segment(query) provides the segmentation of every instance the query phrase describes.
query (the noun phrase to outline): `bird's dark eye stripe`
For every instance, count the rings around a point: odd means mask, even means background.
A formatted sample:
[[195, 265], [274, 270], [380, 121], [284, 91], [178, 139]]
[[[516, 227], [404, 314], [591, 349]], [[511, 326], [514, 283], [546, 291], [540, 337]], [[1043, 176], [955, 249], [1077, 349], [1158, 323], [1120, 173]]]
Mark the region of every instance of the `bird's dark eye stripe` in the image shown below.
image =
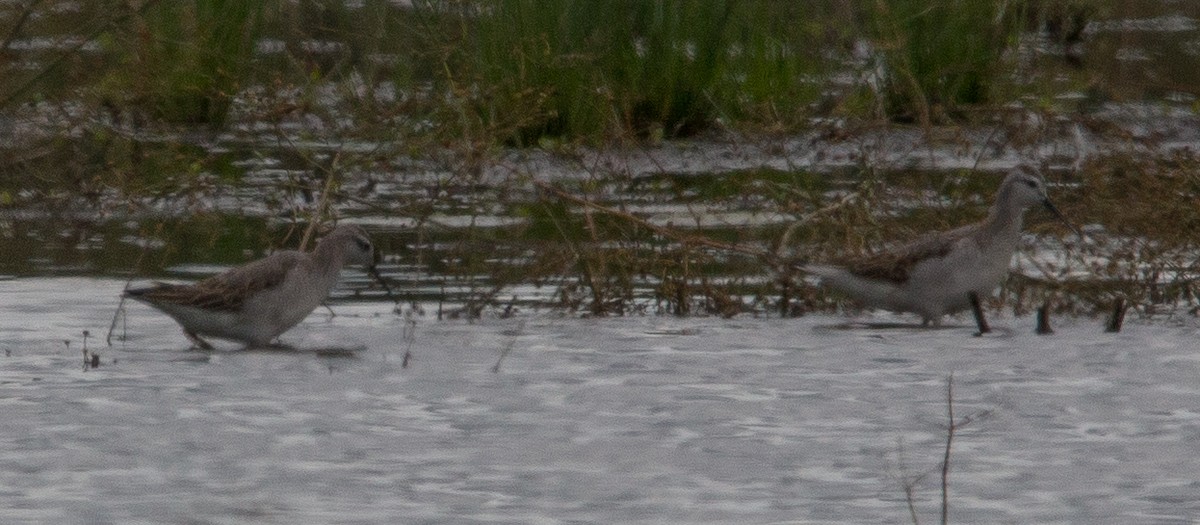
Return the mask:
[[355, 242], [362, 251], [368, 251], [371, 247], [370, 243], [360, 238], [354, 238]]
[[1032, 180], [1026, 180], [1025, 183], [1031, 188], [1036, 188], [1038, 187], [1038, 183], [1036, 181]]

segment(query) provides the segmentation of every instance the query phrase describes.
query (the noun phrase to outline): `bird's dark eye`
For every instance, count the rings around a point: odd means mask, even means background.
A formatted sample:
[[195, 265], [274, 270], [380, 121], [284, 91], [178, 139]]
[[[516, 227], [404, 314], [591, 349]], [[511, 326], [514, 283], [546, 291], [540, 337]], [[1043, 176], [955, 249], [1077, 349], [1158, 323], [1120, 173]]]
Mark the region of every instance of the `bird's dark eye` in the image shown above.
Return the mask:
[[371, 246], [369, 242], [364, 240], [360, 238], [354, 238], [355, 242], [358, 246], [361, 251], [365, 252], [370, 250]]
[[1026, 185], [1032, 188], [1037, 189], [1038, 185], [1037, 181], [1031, 180], [1025, 180]]

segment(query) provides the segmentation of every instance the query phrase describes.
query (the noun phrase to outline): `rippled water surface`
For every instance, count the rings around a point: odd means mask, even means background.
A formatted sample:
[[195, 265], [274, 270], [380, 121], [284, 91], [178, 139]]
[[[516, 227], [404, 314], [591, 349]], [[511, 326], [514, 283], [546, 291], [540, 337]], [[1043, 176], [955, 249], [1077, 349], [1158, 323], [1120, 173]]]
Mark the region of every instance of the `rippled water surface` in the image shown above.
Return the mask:
[[[0, 434], [0, 489], [5, 523], [819, 523], [908, 523], [902, 484], [939, 467], [945, 436], [947, 375], [954, 373], [956, 411], [959, 416], [988, 413], [956, 434], [950, 482], [951, 521], [967, 523], [1189, 523], [1200, 518], [1200, 356], [1196, 352], [1197, 329], [1133, 323], [1120, 334], [1103, 334], [1094, 319], [1062, 320], [1055, 336], [1033, 336], [1030, 318], [997, 318], [998, 334], [976, 338], [968, 321], [940, 330], [847, 326], [843, 317], [812, 316], [799, 319], [638, 317], [583, 319], [534, 314], [469, 323], [417, 318], [411, 368], [402, 369], [405, 321], [384, 302], [334, 303], [335, 318], [322, 309], [284, 336], [298, 351], [193, 351], [170, 320], [141, 305], [131, 305], [123, 328], [128, 339], [109, 349], [102, 342], [123, 281], [74, 278], [0, 280], [0, 402], [5, 421]], [[933, 472], [916, 482], [917, 509], [925, 522], [937, 521], [938, 475]], [[84, 371], [81, 349], [85, 328], [102, 366]], [[502, 351], [512, 346], [498, 373], [490, 371]], [[897, 321], [883, 313], [869, 321]]]

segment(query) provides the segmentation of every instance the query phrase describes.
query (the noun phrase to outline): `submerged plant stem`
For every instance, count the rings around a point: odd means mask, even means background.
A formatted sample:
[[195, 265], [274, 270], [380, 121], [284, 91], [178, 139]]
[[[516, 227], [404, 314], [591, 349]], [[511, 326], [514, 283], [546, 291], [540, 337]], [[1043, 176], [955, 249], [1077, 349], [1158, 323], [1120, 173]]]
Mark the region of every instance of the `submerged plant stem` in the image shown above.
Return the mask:
[[948, 494], [950, 464], [952, 444], [957, 425], [954, 414], [953, 397], [953, 373], [947, 378], [946, 398], [948, 423], [945, 447], [941, 473], [941, 517], [940, 524], [945, 525], [948, 523], [948, 511], [949, 507]]
[[[129, 276], [123, 287], [122, 294], [115, 310], [105, 339], [107, 346], [112, 347], [111, 339], [117, 323], [118, 319], [124, 311], [124, 303], [126, 298], [124, 292], [128, 290], [133, 281], [139, 274], [142, 263], [149, 250], [150, 243], [145, 243], [138, 257], [129, 273]], [[156, 227], [154, 235], [156, 238], [160, 236], [163, 228], [163, 224], [161, 221]]]

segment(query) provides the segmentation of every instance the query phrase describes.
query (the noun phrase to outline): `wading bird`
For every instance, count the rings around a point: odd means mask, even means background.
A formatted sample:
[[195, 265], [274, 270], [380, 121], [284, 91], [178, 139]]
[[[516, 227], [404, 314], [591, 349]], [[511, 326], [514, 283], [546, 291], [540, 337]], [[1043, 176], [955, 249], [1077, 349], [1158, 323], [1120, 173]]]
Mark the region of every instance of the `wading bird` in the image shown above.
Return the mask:
[[947, 231], [927, 234], [907, 244], [841, 265], [811, 264], [800, 268], [821, 278], [824, 284], [869, 307], [921, 315], [923, 325], [939, 325], [943, 315], [963, 310], [970, 305], [969, 293], [974, 292], [981, 298], [990, 295], [1007, 274], [1014, 253], [1020, 239], [1024, 213], [1027, 208], [1037, 205], [1044, 207], [1078, 233], [1047, 197], [1045, 180], [1028, 166], [1018, 166], [1005, 177], [998, 190], [995, 202], [984, 220]]
[[125, 296], [145, 303], [167, 314], [181, 325], [186, 336], [195, 344], [205, 349], [212, 349], [211, 345], [199, 336], [206, 336], [243, 342], [250, 346], [268, 346], [275, 338], [301, 321], [327, 297], [335, 284], [344, 265], [355, 264], [373, 268], [374, 254], [372, 243], [362, 228], [352, 225], [342, 225], [333, 230], [319, 242], [311, 253], [290, 250], [276, 252], [266, 257], [192, 284], [172, 284], [158, 283], [151, 287], [126, 290]]

